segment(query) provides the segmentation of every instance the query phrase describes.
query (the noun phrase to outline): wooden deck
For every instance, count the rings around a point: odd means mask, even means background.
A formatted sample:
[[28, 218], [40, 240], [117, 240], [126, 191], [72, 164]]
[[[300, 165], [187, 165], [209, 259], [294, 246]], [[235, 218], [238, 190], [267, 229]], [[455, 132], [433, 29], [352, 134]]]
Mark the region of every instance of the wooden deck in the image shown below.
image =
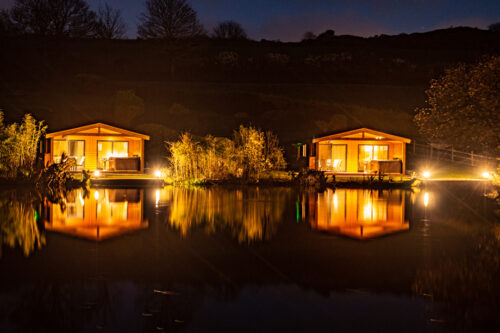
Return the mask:
[[90, 186], [95, 187], [162, 187], [165, 185], [163, 179], [148, 174], [136, 173], [101, 173], [99, 177], [91, 176], [90, 182]]

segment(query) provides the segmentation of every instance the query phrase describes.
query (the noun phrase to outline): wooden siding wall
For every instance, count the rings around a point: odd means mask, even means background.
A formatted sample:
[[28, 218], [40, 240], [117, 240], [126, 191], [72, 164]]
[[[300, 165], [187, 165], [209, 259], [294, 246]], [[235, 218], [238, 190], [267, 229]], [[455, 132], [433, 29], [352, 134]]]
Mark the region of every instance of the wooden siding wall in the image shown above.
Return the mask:
[[51, 138], [51, 153], [45, 155], [45, 163], [49, 162], [52, 163], [54, 151], [53, 142], [55, 140], [80, 140], [85, 141], [85, 170], [93, 171], [97, 169], [97, 155], [98, 150], [97, 145], [97, 141], [115, 141], [128, 142], [129, 149], [128, 154], [129, 157], [136, 155], [141, 158], [141, 165], [144, 158], [142, 147], [142, 139], [134, 138], [130, 137], [104, 136], [73, 135], [67, 136], [63, 137], [62, 136]]
[[[354, 173], [358, 173], [358, 153], [359, 145], [389, 145], [388, 159], [391, 160], [397, 158], [402, 160], [403, 164], [403, 174], [405, 171], [405, 143], [396, 141], [378, 140], [325, 140], [324, 143], [331, 144], [340, 144], [347, 145], [347, 165], [346, 172]], [[310, 158], [309, 165], [310, 169], [316, 169], [319, 151], [319, 147], [323, 142], [317, 143], [316, 156]]]

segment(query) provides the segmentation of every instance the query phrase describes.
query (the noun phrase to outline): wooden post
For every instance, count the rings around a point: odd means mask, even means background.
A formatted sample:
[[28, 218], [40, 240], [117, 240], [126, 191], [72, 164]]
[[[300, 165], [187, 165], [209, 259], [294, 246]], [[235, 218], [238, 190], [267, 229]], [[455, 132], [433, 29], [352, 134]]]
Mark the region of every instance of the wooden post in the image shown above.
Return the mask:
[[451, 150], [451, 160], [454, 161], [454, 149], [452, 145]]
[[433, 155], [433, 151], [431, 143], [429, 146], [430, 146], [430, 159], [432, 159]]
[[144, 139], [141, 139], [141, 150], [140, 167], [140, 172], [143, 173], [144, 173], [144, 161], [145, 157], [144, 144]]
[[474, 166], [474, 153], [475, 152], [471, 151], [471, 166]]
[[413, 141], [413, 154], [417, 153], [416, 152], [416, 141]]

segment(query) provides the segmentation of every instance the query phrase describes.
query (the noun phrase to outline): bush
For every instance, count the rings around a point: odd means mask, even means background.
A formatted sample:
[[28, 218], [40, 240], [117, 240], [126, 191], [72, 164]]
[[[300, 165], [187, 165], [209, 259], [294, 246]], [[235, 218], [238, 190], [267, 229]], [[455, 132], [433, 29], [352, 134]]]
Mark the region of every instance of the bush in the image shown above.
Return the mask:
[[167, 143], [170, 154], [171, 171], [168, 173], [177, 181], [216, 180], [225, 179], [233, 177], [254, 180], [258, 181], [262, 173], [273, 170], [282, 169], [286, 166], [282, 150], [279, 146], [277, 137], [272, 132], [264, 132], [251, 126], [245, 127], [241, 125], [234, 135], [232, 139], [224, 138], [217, 138], [209, 135], [200, 139], [196, 139], [189, 133], [182, 134], [178, 141]]
[[43, 121], [38, 121], [29, 114], [26, 114], [20, 124], [15, 123], [5, 126], [3, 123], [3, 112], [0, 111], [0, 175], [4, 177], [13, 178], [22, 175], [27, 176], [31, 174], [35, 171], [36, 165], [38, 144], [47, 127]]

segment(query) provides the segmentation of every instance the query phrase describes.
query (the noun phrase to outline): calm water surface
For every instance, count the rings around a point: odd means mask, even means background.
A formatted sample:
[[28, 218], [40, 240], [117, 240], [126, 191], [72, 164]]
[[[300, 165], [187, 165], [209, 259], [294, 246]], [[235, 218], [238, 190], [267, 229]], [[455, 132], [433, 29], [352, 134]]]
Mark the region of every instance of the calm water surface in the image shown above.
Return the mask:
[[92, 332], [96, 331], [123, 332], [193, 331], [270, 332], [392, 331], [397, 332], [494, 330], [499, 325], [500, 293], [500, 230], [494, 201], [484, 197], [484, 184], [438, 185], [416, 192], [403, 191], [333, 190], [317, 193], [288, 188], [233, 188], [95, 189], [74, 191], [55, 204], [35, 194], [18, 191], [0, 191], [0, 332]]

